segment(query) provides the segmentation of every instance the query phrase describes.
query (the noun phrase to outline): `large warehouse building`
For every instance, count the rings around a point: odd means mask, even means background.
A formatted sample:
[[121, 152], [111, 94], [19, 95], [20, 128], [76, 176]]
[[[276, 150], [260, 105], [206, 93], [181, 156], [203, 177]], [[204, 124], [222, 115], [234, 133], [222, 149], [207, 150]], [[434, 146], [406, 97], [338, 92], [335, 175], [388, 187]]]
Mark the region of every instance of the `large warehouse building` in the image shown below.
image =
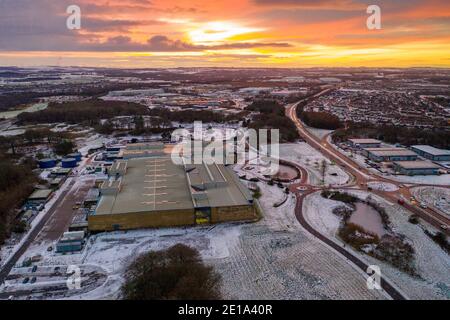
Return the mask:
[[414, 175], [435, 175], [439, 174], [440, 166], [428, 161], [399, 161], [394, 163], [394, 170], [401, 174], [413, 176]]
[[433, 161], [450, 161], [450, 150], [437, 149], [437, 148], [431, 146], [425, 145], [415, 145], [411, 147], [411, 149], [418, 154], [423, 157], [429, 159]]
[[381, 141], [374, 139], [349, 139], [350, 144], [354, 147], [357, 147], [362, 149], [367, 148], [377, 148], [381, 147]]
[[[89, 216], [89, 230], [94, 231], [103, 231], [158, 227], [182, 226], [209, 223], [217, 223], [229, 221], [249, 221], [257, 219], [258, 215], [252, 196], [247, 188], [242, 184], [234, 173], [229, 167], [214, 164], [210, 165], [203, 164], [195, 165], [175, 165], [169, 155], [156, 151], [153, 144], [147, 151], [144, 146], [139, 146], [141, 153], [134, 149], [129, 149], [130, 153], [135, 153], [137, 157], [116, 161], [109, 171], [109, 179], [100, 186], [100, 200], [94, 213]], [[155, 155], [142, 157], [143, 153]]]
[[363, 153], [370, 159], [373, 161], [379, 162], [402, 161], [415, 161], [418, 157], [416, 153], [410, 150], [403, 148], [366, 148]]

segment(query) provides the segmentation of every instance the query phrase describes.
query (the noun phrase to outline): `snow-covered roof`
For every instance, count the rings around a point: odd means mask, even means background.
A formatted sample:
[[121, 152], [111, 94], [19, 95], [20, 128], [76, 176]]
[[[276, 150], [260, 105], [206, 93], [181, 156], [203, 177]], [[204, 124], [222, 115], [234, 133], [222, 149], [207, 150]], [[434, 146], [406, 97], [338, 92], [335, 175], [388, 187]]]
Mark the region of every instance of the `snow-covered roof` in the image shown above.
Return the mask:
[[427, 145], [413, 145], [412, 148], [429, 154], [435, 156], [450, 155], [450, 150], [440, 149]]

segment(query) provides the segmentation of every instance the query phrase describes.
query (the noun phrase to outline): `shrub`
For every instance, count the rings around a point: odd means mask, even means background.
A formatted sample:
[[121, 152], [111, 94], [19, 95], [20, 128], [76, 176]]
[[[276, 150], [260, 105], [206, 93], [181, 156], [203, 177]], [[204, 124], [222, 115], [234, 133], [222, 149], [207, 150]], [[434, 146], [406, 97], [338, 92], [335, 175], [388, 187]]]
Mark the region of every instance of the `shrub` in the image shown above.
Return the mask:
[[154, 251], [146, 253], [138, 257], [135, 261], [131, 263], [126, 272], [125, 277], [126, 281], [122, 287], [122, 292], [124, 299], [133, 300], [152, 300], [181, 299], [185, 300], [212, 299], [220, 299], [219, 286], [220, 276], [210, 267], [203, 264], [198, 251], [183, 244], [178, 244], [170, 248], [162, 251]]
[[259, 199], [262, 195], [261, 191], [259, 187], [257, 187], [257, 189], [253, 191], [253, 194], [252, 195], [254, 199]]
[[415, 250], [410, 244], [402, 240], [400, 237], [391, 235], [384, 235], [379, 244], [373, 254], [377, 258], [383, 261], [386, 261], [397, 268], [412, 275], [416, 276], [417, 274], [413, 263]]
[[365, 229], [358, 225], [351, 223], [345, 223], [339, 230], [338, 234], [342, 239], [345, 242], [349, 244], [359, 251], [360, 251], [363, 246], [370, 244], [378, 244], [379, 240], [378, 236], [365, 230]]
[[419, 222], [419, 217], [416, 215], [411, 215], [408, 220], [410, 223], [414, 224], [418, 224]]
[[337, 191], [333, 191], [323, 190], [321, 194], [322, 197], [337, 201], [340, 201], [346, 203], [352, 204], [360, 200], [358, 198], [346, 193], [342, 193]]

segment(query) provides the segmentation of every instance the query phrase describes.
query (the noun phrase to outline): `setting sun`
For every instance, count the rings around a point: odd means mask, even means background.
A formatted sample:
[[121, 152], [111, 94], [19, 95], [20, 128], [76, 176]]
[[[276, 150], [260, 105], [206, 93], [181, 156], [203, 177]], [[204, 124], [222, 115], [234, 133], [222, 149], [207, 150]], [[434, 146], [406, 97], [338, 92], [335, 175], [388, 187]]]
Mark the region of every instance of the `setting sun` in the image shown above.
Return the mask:
[[209, 22], [204, 24], [197, 27], [191, 31], [188, 32], [189, 37], [193, 43], [198, 44], [217, 44], [236, 36], [249, 33], [261, 31], [263, 29], [245, 27], [235, 23], [231, 22]]

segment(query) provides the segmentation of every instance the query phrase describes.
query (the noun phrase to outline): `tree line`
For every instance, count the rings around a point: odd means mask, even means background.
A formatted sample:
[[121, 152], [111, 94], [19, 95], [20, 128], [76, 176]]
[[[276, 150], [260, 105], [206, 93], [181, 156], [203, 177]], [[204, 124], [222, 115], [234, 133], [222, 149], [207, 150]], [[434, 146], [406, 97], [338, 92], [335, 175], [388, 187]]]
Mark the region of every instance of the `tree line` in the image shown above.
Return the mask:
[[32, 170], [35, 165], [33, 161], [24, 161], [21, 163], [14, 163], [11, 159], [1, 158], [0, 163], [0, 244], [3, 244], [6, 238], [8, 238], [11, 232], [15, 230], [15, 226], [19, 223], [16, 219], [15, 209], [21, 206], [28, 196], [33, 192], [34, 186], [38, 179]]
[[280, 129], [280, 142], [292, 142], [298, 139], [299, 135], [295, 124], [285, 114], [285, 109], [277, 100], [254, 100], [246, 109], [247, 111], [258, 112], [246, 125], [250, 128], [257, 130], [260, 129]]

